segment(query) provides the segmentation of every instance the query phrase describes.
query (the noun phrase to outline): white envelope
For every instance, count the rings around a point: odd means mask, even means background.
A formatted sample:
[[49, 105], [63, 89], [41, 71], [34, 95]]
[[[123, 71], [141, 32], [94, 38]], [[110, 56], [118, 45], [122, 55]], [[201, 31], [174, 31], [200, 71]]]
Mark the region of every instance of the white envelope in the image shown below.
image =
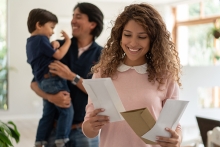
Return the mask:
[[150, 130], [145, 134], [142, 137], [151, 141], [156, 142], [156, 136], [170, 137], [170, 133], [165, 130], [166, 127], [170, 128], [173, 130], [175, 130], [183, 113], [184, 112], [187, 105], [189, 101], [177, 100], [172, 99], [168, 99], [163, 107], [163, 108], [156, 123], [151, 130]]
[[120, 113], [121, 112], [125, 111], [124, 107], [113, 84], [112, 80], [109, 78], [101, 78], [97, 79], [84, 79], [82, 83], [89, 96], [93, 103], [95, 109], [102, 108], [106, 109], [105, 110], [105, 111], [100, 113], [101, 115], [105, 115], [110, 117], [110, 122], [112, 122], [124, 120]]

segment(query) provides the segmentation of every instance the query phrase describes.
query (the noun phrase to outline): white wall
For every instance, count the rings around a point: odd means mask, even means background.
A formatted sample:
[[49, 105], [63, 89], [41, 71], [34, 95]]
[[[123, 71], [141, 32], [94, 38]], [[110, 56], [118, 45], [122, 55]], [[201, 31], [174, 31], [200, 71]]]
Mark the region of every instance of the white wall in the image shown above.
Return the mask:
[[199, 95], [198, 92], [198, 87], [209, 88], [216, 86], [220, 87], [220, 75], [219, 77], [220, 70], [220, 66], [216, 66], [198, 67], [191, 67], [187, 66], [183, 68], [183, 72], [182, 81], [183, 86], [180, 92], [180, 99], [188, 100], [190, 101], [183, 116], [181, 120], [181, 124], [186, 126], [195, 125], [197, 124], [195, 116], [200, 116], [220, 120], [220, 109], [216, 108], [215, 109], [211, 109], [205, 108], [207, 109], [201, 109], [198, 104]]

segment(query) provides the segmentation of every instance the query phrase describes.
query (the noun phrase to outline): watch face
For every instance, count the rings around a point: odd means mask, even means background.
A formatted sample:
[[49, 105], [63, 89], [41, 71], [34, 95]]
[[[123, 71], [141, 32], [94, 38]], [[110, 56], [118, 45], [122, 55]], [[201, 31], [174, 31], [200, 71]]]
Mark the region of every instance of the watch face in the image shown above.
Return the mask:
[[79, 75], [75, 75], [77, 76], [73, 79], [72, 83], [75, 85], [79, 82], [80, 78], [80, 76]]

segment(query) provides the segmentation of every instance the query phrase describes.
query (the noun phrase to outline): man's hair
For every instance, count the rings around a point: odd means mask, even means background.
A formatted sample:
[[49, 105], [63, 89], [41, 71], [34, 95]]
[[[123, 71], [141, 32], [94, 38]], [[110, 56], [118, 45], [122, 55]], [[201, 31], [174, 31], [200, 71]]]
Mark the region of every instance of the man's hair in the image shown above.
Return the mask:
[[58, 21], [57, 16], [50, 12], [44, 9], [36, 8], [38, 9], [34, 9], [30, 11], [27, 22], [28, 29], [29, 33], [31, 33], [36, 30], [36, 23], [39, 22], [39, 25], [43, 25], [48, 22], [51, 22], [58, 23]]
[[91, 35], [92, 34], [94, 38], [97, 38], [101, 33], [103, 29], [103, 18], [104, 18], [103, 14], [99, 8], [93, 4], [85, 2], [81, 3], [78, 3], [74, 8], [74, 10], [78, 8], [80, 12], [87, 15], [90, 22], [95, 22], [97, 24], [95, 28], [91, 31]]

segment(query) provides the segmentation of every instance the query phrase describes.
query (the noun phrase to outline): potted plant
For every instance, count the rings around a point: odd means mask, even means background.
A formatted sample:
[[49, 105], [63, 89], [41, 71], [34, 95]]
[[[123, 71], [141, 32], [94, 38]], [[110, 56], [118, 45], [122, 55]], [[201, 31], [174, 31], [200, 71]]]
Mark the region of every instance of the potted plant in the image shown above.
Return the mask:
[[220, 36], [220, 28], [219, 28], [216, 27], [212, 28], [211, 32], [214, 37], [214, 38], [218, 39]]
[[19, 142], [20, 136], [20, 135], [15, 124], [11, 121], [10, 121], [6, 123], [5, 123], [1, 121], [0, 122], [0, 147], [13, 147], [13, 141], [11, 140], [15, 140], [17, 144]]
[[213, 42], [212, 44], [213, 39], [219, 39], [220, 35], [220, 28], [215, 27], [211, 28], [208, 32], [207, 37], [207, 47], [208, 47], [212, 46]]
[[220, 39], [220, 27], [217, 27], [215, 26], [211, 28], [210, 29], [207, 34], [207, 49], [211, 49], [211, 54], [210, 59], [215, 62], [213, 63], [216, 64], [216, 62], [220, 60], [220, 48], [215, 48], [214, 44], [214, 40], [216, 39]]

